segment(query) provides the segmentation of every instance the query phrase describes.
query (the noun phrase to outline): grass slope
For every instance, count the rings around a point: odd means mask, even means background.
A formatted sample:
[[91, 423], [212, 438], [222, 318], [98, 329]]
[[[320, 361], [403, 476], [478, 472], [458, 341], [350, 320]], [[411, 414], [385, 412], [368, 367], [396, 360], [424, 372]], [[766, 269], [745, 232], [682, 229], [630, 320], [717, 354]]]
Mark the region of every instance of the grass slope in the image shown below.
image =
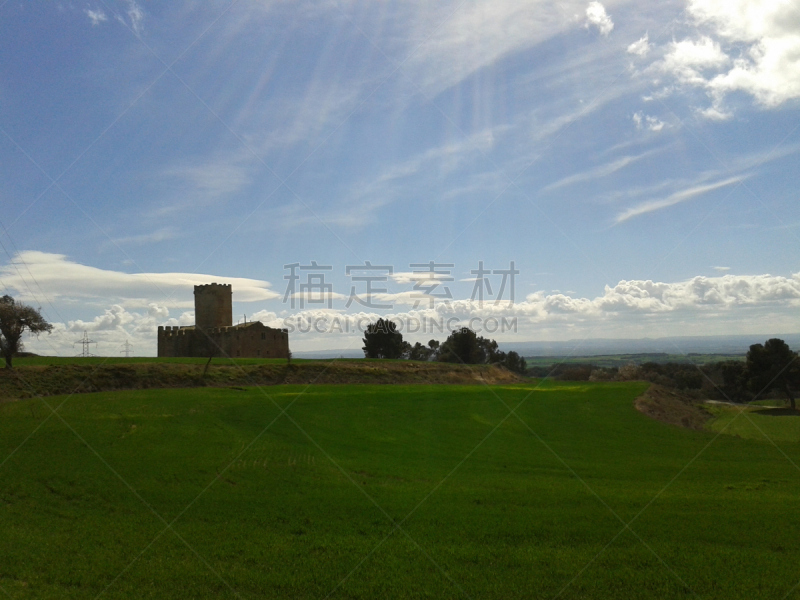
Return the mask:
[[794, 411], [785, 406], [733, 405], [716, 404], [707, 404], [707, 409], [715, 418], [706, 425], [709, 430], [750, 439], [779, 442], [800, 442], [800, 412]]
[[[266, 389], [203, 388], [99, 393], [46, 399], [59, 413], [55, 417], [39, 398], [0, 405], [0, 588], [12, 598], [334, 598], [686, 598], [784, 598], [798, 582], [800, 479], [789, 459], [800, 463], [800, 445], [768, 443], [672, 427], [649, 419], [631, 408], [644, 383], [569, 384], [547, 383], [541, 387], [521, 384], [502, 386], [277, 386]], [[506, 408], [513, 407], [529, 429]]]

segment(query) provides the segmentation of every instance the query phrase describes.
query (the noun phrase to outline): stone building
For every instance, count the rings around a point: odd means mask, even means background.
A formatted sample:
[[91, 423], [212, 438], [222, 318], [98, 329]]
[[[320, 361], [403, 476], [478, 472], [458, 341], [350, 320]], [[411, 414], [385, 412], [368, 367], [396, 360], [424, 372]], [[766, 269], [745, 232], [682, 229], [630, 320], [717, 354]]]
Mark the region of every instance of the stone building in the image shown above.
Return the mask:
[[276, 358], [289, 358], [288, 330], [271, 328], [257, 321], [232, 325], [232, 289], [230, 284], [213, 284], [194, 286], [196, 324], [192, 326], [158, 327], [158, 357], [208, 357], [212, 355], [223, 357]]

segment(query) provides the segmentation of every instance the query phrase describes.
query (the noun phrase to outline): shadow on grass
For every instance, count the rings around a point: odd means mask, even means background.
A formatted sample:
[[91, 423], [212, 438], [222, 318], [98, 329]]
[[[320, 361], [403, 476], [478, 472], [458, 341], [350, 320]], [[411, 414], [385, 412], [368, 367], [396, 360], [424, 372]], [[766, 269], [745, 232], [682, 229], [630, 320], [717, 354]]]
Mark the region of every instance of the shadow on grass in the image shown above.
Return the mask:
[[770, 408], [758, 410], [753, 411], [753, 414], [768, 416], [800, 416], [800, 411], [787, 407], [781, 407], [779, 408]]

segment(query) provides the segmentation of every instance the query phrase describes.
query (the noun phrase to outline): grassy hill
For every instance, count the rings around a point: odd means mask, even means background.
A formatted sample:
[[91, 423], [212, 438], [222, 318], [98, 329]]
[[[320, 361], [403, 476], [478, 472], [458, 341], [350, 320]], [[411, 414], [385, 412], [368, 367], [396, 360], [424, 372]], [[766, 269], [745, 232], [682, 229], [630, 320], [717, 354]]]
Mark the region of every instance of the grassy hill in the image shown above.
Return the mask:
[[279, 384], [369, 383], [374, 384], [446, 383], [453, 384], [510, 383], [520, 381], [520, 377], [504, 369], [486, 365], [460, 365], [444, 363], [397, 360], [335, 359], [325, 360], [293, 360], [290, 365], [282, 359], [214, 359], [206, 372], [207, 358], [78, 358], [32, 357], [17, 360], [14, 370], [0, 369], [0, 401], [50, 395], [131, 389], [203, 387], [269, 386]]
[[647, 387], [640, 383], [517, 383], [492, 386], [279, 385], [266, 388], [212, 388], [124, 391], [25, 400], [0, 404], [0, 594], [13, 598], [504, 598], [785, 598], [797, 583], [797, 514], [800, 507], [800, 479], [792, 462], [800, 463], [800, 444], [751, 440], [668, 426], [632, 410], [633, 401]]

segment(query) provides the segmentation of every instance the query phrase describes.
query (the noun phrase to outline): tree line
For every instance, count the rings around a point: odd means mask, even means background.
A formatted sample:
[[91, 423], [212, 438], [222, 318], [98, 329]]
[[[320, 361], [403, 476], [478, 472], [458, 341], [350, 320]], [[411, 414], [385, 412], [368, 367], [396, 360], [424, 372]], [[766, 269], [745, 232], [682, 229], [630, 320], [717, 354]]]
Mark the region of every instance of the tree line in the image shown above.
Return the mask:
[[364, 332], [363, 347], [365, 358], [388, 359], [402, 359], [422, 361], [433, 361], [466, 364], [491, 364], [501, 366], [518, 373], [526, 373], [525, 359], [513, 351], [507, 353], [500, 350], [496, 341], [479, 336], [472, 329], [465, 327], [453, 330], [444, 342], [431, 339], [426, 346], [417, 341], [413, 346], [403, 339], [402, 333], [397, 330], [397, 325], [389, 319], [379, 319], [375, 322], [369, 324]]
[[597, 367], [589, 363], [552, 365], [548, 367], [532, 367], [526, 374], [536, 377], [550, 377], [563, 380], [610, 381], [643, 380], [679, 390], [697, 397], [743, 403], [768, 397], [785, 399], [792, 408], [796, 409], [796, 398], [800, 389], [800, 361], [797, 354], [780, 338], [772, 338], [761, 344], [751, 345], [744, 360], [726, 360], [698, 365], [674, 362], [664, 363], [648, 362], [608, 368]]

